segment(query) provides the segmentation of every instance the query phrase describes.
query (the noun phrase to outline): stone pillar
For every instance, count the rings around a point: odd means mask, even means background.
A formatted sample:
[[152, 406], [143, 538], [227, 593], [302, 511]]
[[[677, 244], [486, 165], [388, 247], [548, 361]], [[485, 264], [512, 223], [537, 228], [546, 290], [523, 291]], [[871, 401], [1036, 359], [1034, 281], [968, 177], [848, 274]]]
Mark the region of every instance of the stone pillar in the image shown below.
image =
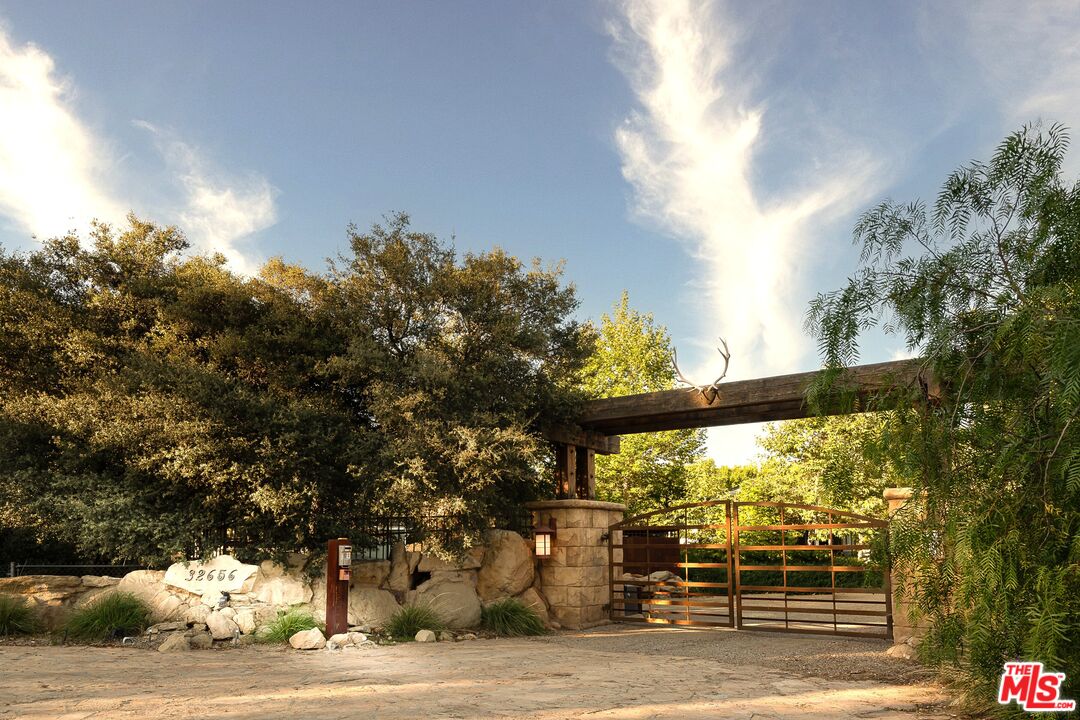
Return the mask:
[[534, 524], [551, 519], [555, 521], [556, 533], [553, 543], [552, 557], [539, 561], [542, 590], [549, 603], [551, 616], [565, 629], [581, 629], [607, 623], [610, 615], [610, 572], [608, 540], [604, 538], [610, 525], [623, 520], [626, 508], [623, 504], [577, 499], [535, 501], [525, 506], [533, 513]]
[[[903, 644], [922, 635], [923, 629], [917, 625], [913, 625], [909, 619], [908, 613], [910, 604], [900, 596], [900, 591], [904, 588], [894, 563], [890, 578], [893, 596], [893, 639], [895, 644]], [[888, 514], [890, 518], [914, 497], [913, 488], [886, 488], [882, 494], [888, 505]]]

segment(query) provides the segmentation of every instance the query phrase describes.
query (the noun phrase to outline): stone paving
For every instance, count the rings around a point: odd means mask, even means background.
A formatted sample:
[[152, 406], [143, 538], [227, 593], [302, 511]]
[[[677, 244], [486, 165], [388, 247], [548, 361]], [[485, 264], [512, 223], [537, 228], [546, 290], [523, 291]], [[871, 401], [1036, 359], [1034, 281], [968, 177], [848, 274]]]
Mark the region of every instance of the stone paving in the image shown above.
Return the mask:
[[[880, 720], [942, 719], [954, 716], [941, 708], [945, 698], [933, 685], [890, 680], [817, 677], [787, 670], [770, 652], [759, 652], [760, 664], [725, 662], [724, 658], [679, 655], [683, 643], [708, 648], [716, 639], [728, 643], [729, 657], [753, 655], [755, 647], [797, 647], [809, 639], [746, 633], [677, 635], [679, 631], [660, 628], [643, 632], [611, 626], [588, 632], [533, 639], [505, 639], [376, 647], [336, 652], [292, 650], [257, 646], [166, 654], [141, 649], [0, 645], [0, 719], [45, 720], [95, 718], [302, 718], [313, 720], [366, 717], [390, 720], [424, 718], [636, 719], [717, 718], [792, 719], [861, 718]], [[859, 640], [850, 646], [859, 662], [873, 662], [884, 647]]]

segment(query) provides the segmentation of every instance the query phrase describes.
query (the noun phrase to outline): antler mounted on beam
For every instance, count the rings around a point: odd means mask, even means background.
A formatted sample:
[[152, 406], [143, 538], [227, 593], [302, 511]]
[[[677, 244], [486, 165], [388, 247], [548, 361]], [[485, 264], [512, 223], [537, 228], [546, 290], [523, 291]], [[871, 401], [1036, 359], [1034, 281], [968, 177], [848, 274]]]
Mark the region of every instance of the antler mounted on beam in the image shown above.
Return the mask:
[[724, 359], [724, 367], [722, 373], [711, 383], [707, 385], [699, 385], [686, 378], [677, 365], [677, 350], [671, 349], [671, 361], [678, 382], [689, 387], [690, 391], [700, 393], [709, 405], [716, 399], [719, 389], [719, 383], [727, 375], [730, 358], [730, 352], [725, 340], [721, 337], [720, 339], [721, 347], [717, 348]]

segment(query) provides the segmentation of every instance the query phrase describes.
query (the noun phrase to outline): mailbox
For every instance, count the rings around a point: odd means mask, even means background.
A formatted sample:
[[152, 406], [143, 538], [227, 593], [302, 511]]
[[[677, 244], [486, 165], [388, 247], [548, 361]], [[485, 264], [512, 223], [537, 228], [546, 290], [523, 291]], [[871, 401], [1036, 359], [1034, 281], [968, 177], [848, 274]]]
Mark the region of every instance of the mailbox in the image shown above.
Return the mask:
[[351, 545], [338, 545], [338, 577], [339, 581], [347, 581], [351, 579], [351, 573], [350, 568], [352, 561], [352, 549]]

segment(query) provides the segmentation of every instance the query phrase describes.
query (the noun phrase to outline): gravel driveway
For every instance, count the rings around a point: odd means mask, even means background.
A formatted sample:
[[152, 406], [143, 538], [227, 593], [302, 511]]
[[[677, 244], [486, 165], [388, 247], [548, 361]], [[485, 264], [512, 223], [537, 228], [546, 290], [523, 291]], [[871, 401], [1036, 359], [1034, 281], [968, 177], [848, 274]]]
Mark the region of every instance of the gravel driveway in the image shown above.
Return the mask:
[[852, 717], [880, 720], [939, 719], [953, 717], [941, 709], [941, 691], [921, 678], [917, 666], [883, 656], [884, 642], [759, 633], [622, 626], [609, 626], [581, 633], [567, 633], [542, 638], [482, 640], [431, 644], [414, 643], [337, 652], [300, 652], [274, 647], [245, 647], [164, 654], [144, 649], [0, 645], [0, 718], [39, 720], [98, 718], [299, 718], [319, 720], [365, 717], [395, 720], [422, 718], [530, 718], [540, 720], [568, 718], [796, 718], [803, 720]]

